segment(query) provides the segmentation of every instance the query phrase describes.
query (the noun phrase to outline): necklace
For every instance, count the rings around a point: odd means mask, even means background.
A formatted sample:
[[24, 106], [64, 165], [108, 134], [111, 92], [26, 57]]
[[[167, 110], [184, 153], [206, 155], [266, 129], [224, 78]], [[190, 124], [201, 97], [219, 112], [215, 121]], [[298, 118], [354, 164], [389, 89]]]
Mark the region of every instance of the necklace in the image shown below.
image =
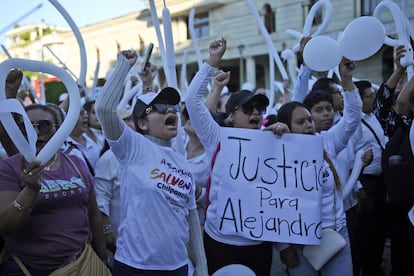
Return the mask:
[[48, 172], [57, 160], [58, 154], [55, 154], [54, 158], [53, 158], [52, 162], [50, 162], [46, 167], [45, 165], [44, 170], [48, 170]]

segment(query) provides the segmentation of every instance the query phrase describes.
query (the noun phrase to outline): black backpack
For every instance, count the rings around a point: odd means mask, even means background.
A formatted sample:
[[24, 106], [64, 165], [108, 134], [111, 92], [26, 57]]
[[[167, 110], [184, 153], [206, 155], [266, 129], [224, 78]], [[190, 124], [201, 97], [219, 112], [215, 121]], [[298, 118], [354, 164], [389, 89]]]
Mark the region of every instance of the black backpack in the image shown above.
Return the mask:
[[390, 139], [385, 148], [382, 155], [382, 162], [383, 174], [386, 187], [390, 202], [414, 202], [414, 159], [409, 138], [410, 127], [405, 126], [403, 127], [399, 127]]

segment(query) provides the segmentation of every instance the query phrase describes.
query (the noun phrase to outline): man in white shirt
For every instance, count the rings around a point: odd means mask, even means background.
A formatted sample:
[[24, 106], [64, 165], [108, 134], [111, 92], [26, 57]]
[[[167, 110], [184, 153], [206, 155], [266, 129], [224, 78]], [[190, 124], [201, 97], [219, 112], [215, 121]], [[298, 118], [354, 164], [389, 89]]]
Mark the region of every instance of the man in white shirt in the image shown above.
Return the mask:
[[370, 82], [365, 80], [354, 82], [358, 88], [363, 104], [362, 110], [363, 114], [362, 123], [362, 137], [360, 138], [364, 144], [369, 144], [373, 151], [373, 161], [363, 169], [362, 173], [359, 179], [362, 185], [367, 199], [360, 205], [357, 222], [357, 256], [355, 256], [362, 275], [383, 275], [381, 268], [382, 258], [385, 242], [386, 233], [385, 229], [386, 219], [385, 186], [382, 176], [382, 169], [381, 164], [382, 152], [388, 140], [384, 133], [384, 131], [376, 117], [372, 112], [376, 94]]

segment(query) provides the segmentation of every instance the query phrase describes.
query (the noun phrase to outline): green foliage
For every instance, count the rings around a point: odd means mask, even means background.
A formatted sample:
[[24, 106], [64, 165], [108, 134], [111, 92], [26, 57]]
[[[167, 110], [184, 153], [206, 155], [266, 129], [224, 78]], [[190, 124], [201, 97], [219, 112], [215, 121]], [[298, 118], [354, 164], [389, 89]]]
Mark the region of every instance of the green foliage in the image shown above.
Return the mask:
[[46, 82], [45, 85], [46, 102], [48, 102], [58, 104], [59, 102], [59, 96], [63, 93], [67, 91], [66, 87], [64, 85], [61, 81], [52, 81], [50, 82]]
[[52, 29], [48, 26], [47, 28], [43, 30], [43, 35], [47, 35], [52, 33]]
[[23, 70], [23, 74], [29, 79], [40, 79], [40, 72], [36, 72], [28, 71]]
[[30, 33], [32, 32], [27, 31], [29, 32], [25, 32], [21, 34], [20, 34], [19, 38], [22, 40], [27, 42], [30, 41]]

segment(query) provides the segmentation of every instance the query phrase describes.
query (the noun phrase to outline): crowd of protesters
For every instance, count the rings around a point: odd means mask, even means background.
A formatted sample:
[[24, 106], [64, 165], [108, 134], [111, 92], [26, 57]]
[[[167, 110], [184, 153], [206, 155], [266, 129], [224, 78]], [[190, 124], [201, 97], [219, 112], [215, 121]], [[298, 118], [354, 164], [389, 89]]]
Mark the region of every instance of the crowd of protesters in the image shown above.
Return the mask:
[[[284, 97], [282, 102], [272, 101], [258, 89], [227, 90], [231, 75], [219, 67], [226, 50], [227, 41], [223, 38], [210, 43], [207, 60], [195, 74], [184, 98], [176, 88], [156, 85], [157, 72], [149, 62], [142, 72], [133, 72], [133, 77], [140, 80], [140, 90], [126, 84], [137, 61], [137, 52], [130, 50], [118, 52], [116, 64], [96, 99], [85, 97], [76, 125], [58, 151], [44, 164], [26, 161], [2, 125], [0, 129], [2, 156], [0, 163], [0, 234], [1, 238], [0, 275], [67, 275], [69, 269], [80, 269], [81, 261], [88, 258], [90, 275], [151, 275], [219, 275], [225, 268], [235, 264], [242, 265], [253, 275], [273, 275], [276, 270], [293, 275], [414, 275], [414, 228], [408, 214], [414, 205], [414, 158], [409, 135], [414, 111], [414, 79], [404, 79], [406, 68], [401, 65], [400, 58], [407, 54], [403, 46], [395, 47], [395, 71], [376, 91], [369, 80], [353, 81], [356, 64], [344, 58], [339, 65], [339, 79], [322, 77], [309, 88], [309, 80], [313, 70], [301, 63], [291, 100]], [[304, 245], [246, 238], [234, 233], [222, 233], [219, 228], [220, 215], [218, 211], [220, 192], [226, 184], [225, 168], [214, 164], [221, 158], [222, 134], [228, 128], [270, 132], [279, 138], [286, 134], [304, 134], [323, 137], [321, 184], [321, 227], [332, 229], [344, 237], [345, 245], [320, 268], [316, 270], [303, 254]], [[68, 98], [57, 104], [27, 103], [19, 91], [23, 73], [14, 68], [9, 72], [6, 82], [6, 98], [18, 98], [37, 134], [36, 153], [40, 152], [63, 123], [70, 102]], [[350, 193], [342, 195], [360, 149], [363, 168]], [[384, 249], [390, 241], [391, 272], [385, 270]], [[23, 118], [14, 112], [14, 120], [24, 133]], [[309, 38], [301, 40], [300, 56]], [[256, 144], [257, 149], [267, 145]]]

